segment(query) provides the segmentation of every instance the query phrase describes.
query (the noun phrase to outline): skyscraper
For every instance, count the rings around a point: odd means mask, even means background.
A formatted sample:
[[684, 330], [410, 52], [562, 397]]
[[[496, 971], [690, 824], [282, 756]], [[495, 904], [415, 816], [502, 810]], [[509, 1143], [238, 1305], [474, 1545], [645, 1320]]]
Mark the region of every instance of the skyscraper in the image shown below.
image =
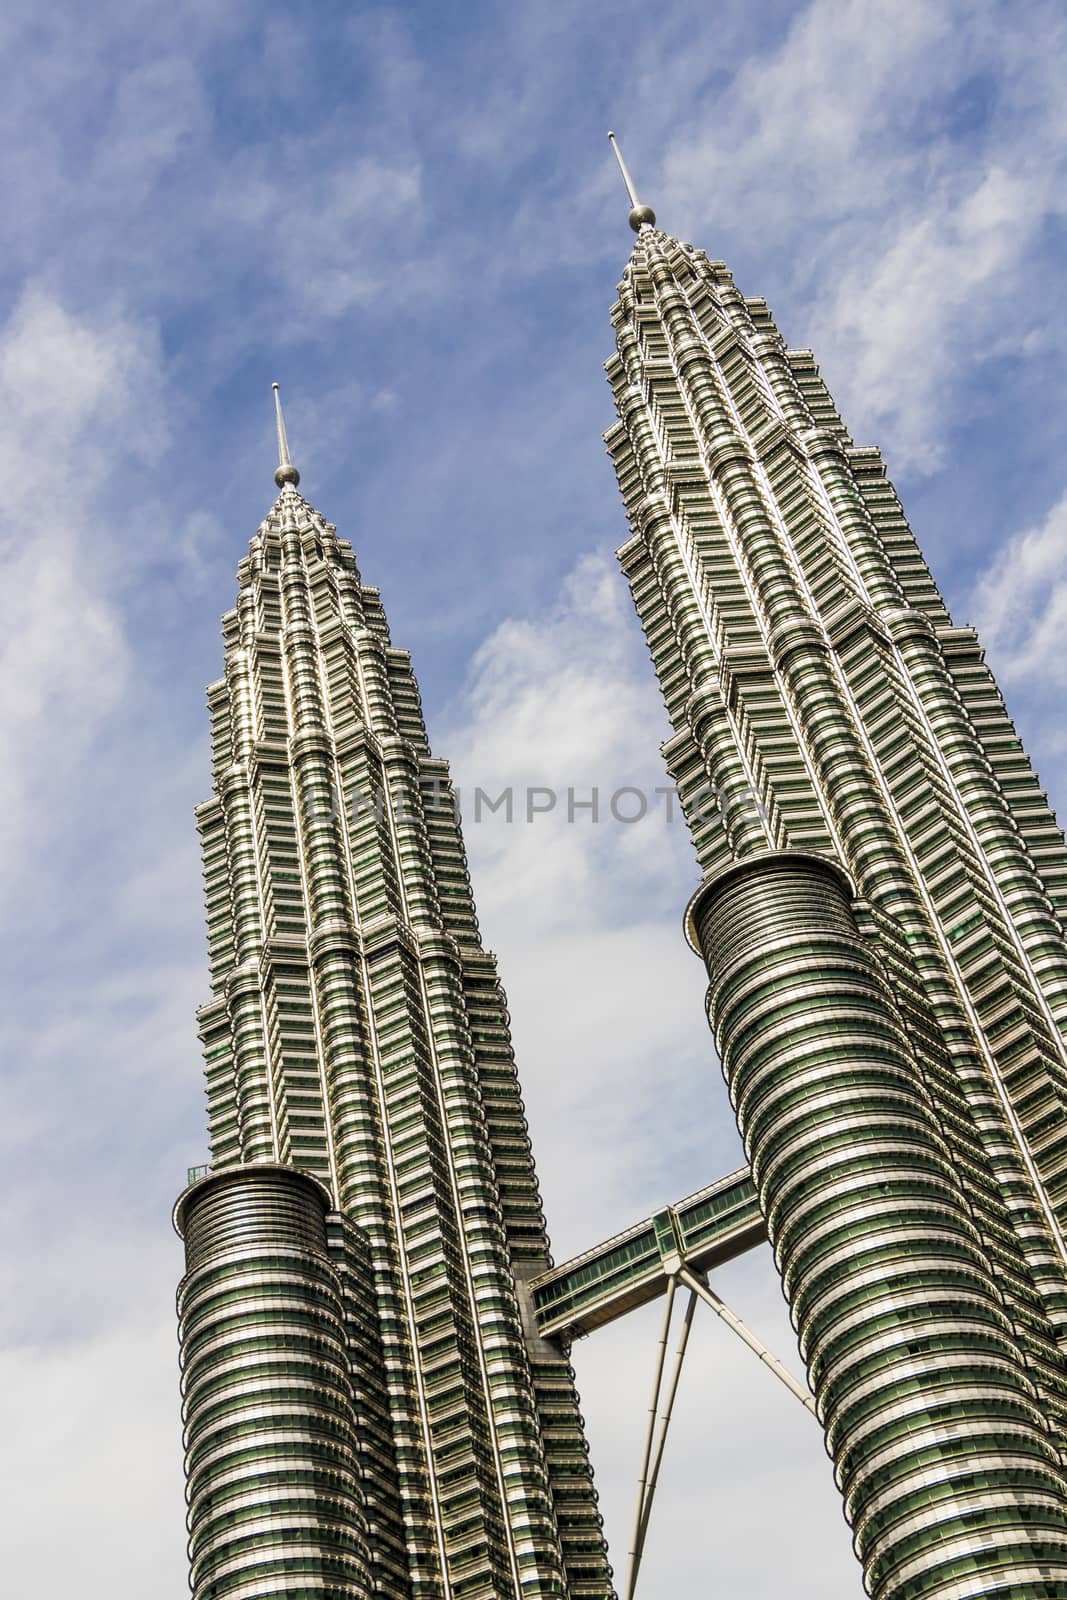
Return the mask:
[[378, 591], [362, 583], [350, 545], [300, 496], [278, 406], [278, 496], [240, 564], [237, 606], [223, 618], [226, 675], [210, 688], [215, 793], [198, 811], [206, 884], [212, 996], [201, 1012], [211, 1136], [211, 1168], [195, 1172], [174, 1213], [187, 1253], [179, 1304], [192, 1590], [197, 1600], [273, 1596], [510, 1598], [609, 1596], [612, 1586], [571, 1370], [559, 1342], [539, 1337], [527, 1283], [549, 1266], [547, 1239], [495, 961], [481, 946], [446, 763], [431, 756], [409, 655], [392, 646]]
[[874, 448], [855, 448], [809, 351], [786, 349], [764, 301], [742, 296], [724, 264], [659, 230], [620, 159], [637, 236], [613, 313], [617, 352], [606, 365], [620, 420], [606, 435], [632, 531], [620, 552], [674, 730], [664, 749], [705, 876], [687, 911], [687, 933], [709, 969], [708, 1014], [868, 1588], [880, 1600], [1067, 1595], [1067, 1375], [1067, 1054], [1067, 851], [971, 628], [952, 621]]
[[[742, 297], [724, 264], [658, 230], [625, 172], [637, 237], [613, 314], [618, 352], [607, 365], [620, 419], [607, 436], [632, 531], [620, 552], [674, 728], [665, 750], [704, 874], [685, 921], [709, 974], [708, 1010], [751, 1169], [727, 1176], [559, 1268], [551, 1267], [496, 967], [481, 947], [446, 767], [430, 754], [408, 655], [392, 647], [377, 591], [362, 584], [349, 545], [300, 497], [279, 414], [279, 495], [240, 566], [238, 606], [223, 619], [226, 677], [211, 688], [216, 793], [201, 809], [213, 997], [202, 1012], [213, 1157], [175, 1207], [188, 1261], [179, 1296], [194, 1597], [610, 1597], [612, 1586], [565, 1342], [681, 1283], [724, 1311], [702, 1274], [769, 1236], [869, 1591], [878, 1600], [1058, 1600], [1067, 1593], [1067, 1054], [1067, 851], [972, 631], [951, 621], [874, 449], [854, 447], [809, 352], [786, 349], [763, 302]], [[657, 1472], [650, 1429], [632, 1550], [640, 1557]]]

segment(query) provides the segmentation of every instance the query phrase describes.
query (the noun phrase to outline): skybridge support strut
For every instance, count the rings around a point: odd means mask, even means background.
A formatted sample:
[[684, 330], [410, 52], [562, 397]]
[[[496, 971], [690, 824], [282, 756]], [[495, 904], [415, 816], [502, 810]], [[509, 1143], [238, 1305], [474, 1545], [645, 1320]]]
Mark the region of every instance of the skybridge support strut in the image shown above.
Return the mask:
[[[538, 1328], [543, 1335], [583, 1336], [665, 1293], [666, 1297], [640, 1470], [624, 1600], [633, 1600], [677, 1391], [697, 1300], [703, 1300], [812, 1415], [817, 1415], [814, 1400], [805, 1388], [708, 1285], [707, 1273], [767, 1239], [750, 1173], [742, 1168], [646, 1219], [588, 1252], [541, 1275], [531, 1283]], [[675, 1298], [680, 1285], [690, 1292], [662, 1414], [660, 1406]]]
[[[709, 1286], [676, 1255], [667, 1251], [664, 1260], [668, 1288], [659, 1341], [640, 1472], [624, 1600], [634, 1600], [636, 1587], [666, 1442], [697, 1299], [706, 1303], [812, 1415], [817, 1415], [814, 1401], [804, 1387]], [[662, 1414], [659, 1408], [676, 1291], [681, 1284], [690, 1292]]]
[[626, 1600], [633, 1600], [639, 1562], [648, 1478], [658, 1417], [663, 1374], [678, 1279], [673, 1275], [668, 1278], [667, 1294], [658, 1347], [651, 1399], [649, 1404], [645, 1438], [639, 1479], [629, 1560]]
[[696, 1292], [690, 1291], [664, 1409], [661, 1420], [650, 1471], [645, 1460], [638, 1496], [638, 1506], [633, 1547], [630, 1558], [626, 1600], [633, 1600], [635, 1588], [670, 1423], [697, 1299]]
[[813, 1416], [817, 1416], [814, 1399], [806, 1389], [707, 1284], [702, 1282], [686, 1267], [682, 1266], [679, 1275], [680, 1280], [704, 1301], [726, 1325], [746, 1344]]

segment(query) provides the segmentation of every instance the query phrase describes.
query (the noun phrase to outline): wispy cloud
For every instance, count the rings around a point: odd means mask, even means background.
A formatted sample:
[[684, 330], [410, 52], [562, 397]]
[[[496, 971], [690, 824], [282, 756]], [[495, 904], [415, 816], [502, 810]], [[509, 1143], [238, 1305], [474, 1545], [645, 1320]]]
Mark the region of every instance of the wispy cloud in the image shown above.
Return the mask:
[[[662, 864], [671, 860], [677, 878], [688, 864], [688, 842], [678, 816], [669, 822], [667, 798], [654, 792], [666, 782], [657, 748], [669, 733], [620, 576], [608, 555], [591, 555], [578, 562], [549, 612], [503, 621], [476, 653], [463, 702], [466, 721], [443, 734], [442, 743], [462, 781], [479, 868], [479, 903], [486, 918], [521, 898], [527, 930], [547, 934], [565, 926], [573, 935], [611, 918], [603, 893], [630, 906], [642, 889], [663, 903]], [[492, 798], [508, 790], [515, 796], [512, 822], [503, 807], [475, 822], [472, 804], [477, 786]], [[648, 852], [648, 835], [661, 832], [664, 849]], [[638, 788], [637, 799], [620, 791]]]
[[[624, 585], [605, 554], [580, 559], [551, 610], [502, 622], [476, 654], [468, 682], [441, 740], [463, 798], [465, 830], [483, 935], [499, 953], [512, 1005], [531, 1116], [544, 1121], [547, 1137], [538, 1144], [557, 1242], [565, 1250], [578, 1248], [599, 1227], [610, 1233], [636, 1199], [635, 1169], [642, 1166], [652, 1187], [664, 1180], [650, 1126], [677, 1119], [677, 1100], [704, 1078], [710, 1043], [699, 1030], [703, 981], [682, 943], [679, 915], [696, 879], [686, 828], [655, 789], [667, 783], [657, 751], [666, 728], [639, 634], [627, 611]], [[595, 1129], [598, 1175], [593, 1185], [577, 1158]], [[510, 821], [504, 807], [474, 813], [478, 788], [494, 801], [507, 792], [515, 797]], [[617, 819], [639, 814], [631, 794], [623, 795], [612, 814], [611, 797], [626, 788], [649, 800], [648, 814], [633, 823]], [[692, 1171], [703, 1174], [708, 1157], [701, 1138]], [[723, 1171], [735, 1160], [736, 1141], [726, 1135]], [[633, 974], [624, 991], [617, 985], [620, 972]]]
[[753, 54], [724, 86], [696, 132], [687, 128], [672, 136], [664, 161], [665, 215], [690, 219], [702, 234], [738, 239], [743, 256], [773, 251], [790, 339], [814, 346], [854, 428], [883, 443], [897, 472], [928, 473], [943, 465], [950, 426], [958, 426], [959, 384], [978, 374], [991, 355], [1018, 354], [1036, 337], [1062, 342], [1058, 320], [1032, 280], [1042, 231], [1059, 222], [1067, 208], [1062, 81], [1067, 35], [1059, 12], [1038, 2], [1025, 7], [1027, 26], [1004, 26], [1010, 15], [1000, 6], [912, 3], [878, 7], [861, 0], [821, 0], [799, 12], [778, 47]]
[[998, 553], [990, 567], [980, 575], [974, 589], [975, 620], [985, 642], [997, 656], [999, 672], [1005, 684], [1048, 689], [1057, 695], [1067, 683], [1067, 659], [1062, 648], [1067, 622], [1067, 494], [1054, 505], [1040, 525], [1016, 533]]
[[6, 442], [11, 469], [5, 489], [5, 528], [0, 550], [0, 822], [4, 835], [3, 870], [9, 875], [33, 855], [35, 830], [56, 824], [56, 805], [65, 787], [71, 785], [103, 719], [115, 708], [128, 680], [129, 656], [123, 625], [102, 578], [96, 534], [107, 486], [123, 454], [157, 455], [165, 431], [159, 404], [159, 354], [154, 329], [117, 317], [95, 320], [74, 316], [43, 290], [30, 288], [22, 296], [0, 336], [0, 404], [9, 420]]
[[1062, 496], [1038, 525], [1021, 531], [1010, 538], [976, 580], [970, 597], [969, 618], [978, 628], [991, 665], [1017, 716], [1020, 730], [1043, 779], [1054, 796], [1062, 796], [1067, 775], [1067, 734], [1063, 728], [1062, 700], [1067, 681], [1067, 662], [1063, 642], [1067, 632], [1067, 494]]

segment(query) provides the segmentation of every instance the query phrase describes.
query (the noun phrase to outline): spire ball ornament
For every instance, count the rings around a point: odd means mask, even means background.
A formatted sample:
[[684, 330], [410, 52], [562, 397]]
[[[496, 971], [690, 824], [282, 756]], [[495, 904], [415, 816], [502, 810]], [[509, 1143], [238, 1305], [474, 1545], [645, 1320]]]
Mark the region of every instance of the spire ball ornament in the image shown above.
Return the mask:
[[631, 203], [632, 208], [629, 214], [629, 226], [638, 234], [643, 226], [655, 226], [656, 218], [655, 213], [651, 207], [642, 203], [639, 198], [633, 180], [624, 160], [614, 132], [609, 131], [608, 136], [613, 148]]
[[279, 383], [275, 382], [272, 386], [275, 404], [279, 462], [274, 474], [275, 482], [280, 489], [290, 483], [294, 488], [300, 483], [300, 473], [292, 463], [289, 454], [285, 428], [280, 399]]

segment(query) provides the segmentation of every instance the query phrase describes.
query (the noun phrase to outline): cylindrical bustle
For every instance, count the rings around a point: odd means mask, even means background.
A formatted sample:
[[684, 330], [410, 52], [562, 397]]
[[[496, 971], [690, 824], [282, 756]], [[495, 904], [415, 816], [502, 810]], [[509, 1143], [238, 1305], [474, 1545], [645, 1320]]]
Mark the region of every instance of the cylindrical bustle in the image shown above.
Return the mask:
[[370, 1592], [365, 1522], [358, 1473], [352, 1395], [340, 1283], [327, 1251], [326, 1219], [330, 1198], [313, 1178], [289, 1168], [253, 1164], [213, 1174], [187, 1189], [175, 1208], [175, 1225], [185, 1242], [187, 1271], [178, 1292], [191, 1570], [194, 1600], [244, 1600], [253, 1596], [314, 1595], [334, 1600], [365, 1600]]
[[878, 1600], [951, 1600], [1009, 1594], [1016, 1600], [1067, 1592], [1065, 1486], [1057, 1455], [924, 1087], [921, 1068], [893, 1004], [875, 952], [856, 927], [848, 878], [830, 861], [793, 852], [752, 855], [706, 882], [694, 898], [686, 920], [712, 980], [707, 1003], [729, 1088], [870, 1593]]

